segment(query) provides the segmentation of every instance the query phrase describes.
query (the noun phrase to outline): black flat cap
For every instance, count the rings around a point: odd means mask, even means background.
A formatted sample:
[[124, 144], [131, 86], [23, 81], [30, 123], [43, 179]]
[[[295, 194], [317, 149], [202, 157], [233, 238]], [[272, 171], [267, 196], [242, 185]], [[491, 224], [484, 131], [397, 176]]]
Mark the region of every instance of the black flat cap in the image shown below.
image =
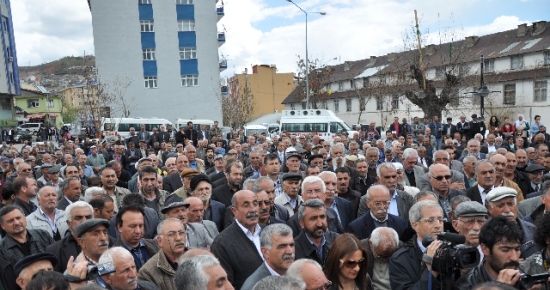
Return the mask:
[[32, 264], [39, 261], [50, 261], [54, 267], [58, 262], [57, 258], [52, 254], [47, 252], [43, 252], [27, 256], [17, 262], [14, 266], [15, 278], [18, 277], [22, 270]]
[[76, 237], [80, 237], [89, 231], [100, 225], [103, 225], [107, 228], [109, 228], [109, 221], [105, 219], [95, 218], [87, 220], [86, 220], [76, 227], [75, 231]]
[[162, 214], [166, 214], [168, 211], [169, 210], [175, 208], [184, 206], [184, 207], [188, 208], [190, 205], [189, 203], [181, 201], [182, 202], [173, 202], [164, 207], [161, 211]]
[[197, 185], [202, 181], [207, 181], [210, 185], [211, 183], [209, 179], [208, 179], [207, 175], [203, 174], [198, 174], [191, 179], [190, 183], [190, 187], [192, 191], [194, 191]]
[[538, 164], [530, 164], [525, 168], [525, 172], [530, 173], [534, 173], [540, 171], [544, 171], [545, 169], [546, 168]]
[[304, 177], [300, 174], [292, 173], [286, 173], [283, 177], [283, 181], [290, 180], [302, 180], [303, 178]]
[[41, 169], [51, 168], [53, 165], [49, 163], [44, 163], [40, 166], [40, 170]]
[[295, 151], [288, 153], [286, 156], [286, 158], [287, 160], [291, 158], [292, 157], [296, 157], [301, 160], [302, 158], [302, 156], [296, 151]]

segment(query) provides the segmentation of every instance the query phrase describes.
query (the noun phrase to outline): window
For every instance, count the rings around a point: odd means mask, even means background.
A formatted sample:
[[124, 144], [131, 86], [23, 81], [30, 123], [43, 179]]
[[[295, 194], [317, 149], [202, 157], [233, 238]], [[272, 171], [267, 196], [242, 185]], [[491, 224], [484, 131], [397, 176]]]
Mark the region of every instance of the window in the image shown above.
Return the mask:
[[397, 96], [393, 96], [392, 99], [392, 104], [391, 102], [392, 110], [398, 110], [399, 108], [399, 97]]
[[193, 4], [193, 0], [176, 0], [176, 4]]
[[292, 110], [296, 110], [295, 105], [296, 104], [292, 103], [290, 105], [290, 109]]
[[334, 103], [334, 112], [339, 112], [339, 100], [335, 100], [333, 101]]
[[352, 100], [350, 99], [346, 99], [346, 110], [347, 112], [351, 112], [352, 110]]
[[145, 88], [157, 88], [157, 77], [145, 77], [144, 80], [145, 84]]
[[151, 0], [138, 0], [138, 3], [141, 4], [151, 4]]
[[195, 21], [193, 20], [178, 20], [178, 31], [195, 31]]
[[9, 77], [11, 85], [12, 83], [13, 85], [15, 81], [14, 80], [14, 76], [13, 72], [9, 72]]
[[180, 48], [180, 59], [195, 59], [197, 58], [196, 47], [184, 47]]
[[5, 33], [8, 33], [8, 21], [6, 17], [2, 17], [2, 28]]
[[383, 110], [383, 102], [382, 100], [377, 98], [376, 101], [376, 110]]
[[338, 81], [338, 89], [339, 91], [343, 91], [344, 89], [344, 84], [341, 80], [339, 83]]
[[514, 105], [515, 103], [516, 93], [516, 89], [515, 84], [508, 84], [504, 86], [504, 102], [502, 102], [506, 105]]
[[550, 51], [546, 51], [545, 53], [544, 51], [544, 65], [550, 65]]
[[355, 81], [356, 80], [350, 80], [350, 85], [351, 89], [355, 89], [356, 88]]
[[28, 108], [35, 108], [39, 107], [39, 100], [37, 99], [29, 99], [28, 101], [27, 99], [27, 104]]
[[140, 23], [141, 28], [141, 32], [154, 32], [154, 21], [150, 20], [141, 20]]
[[198, 86], [198, 75], [183, 75], [181, 76], [182, 86]]
[[494, 72], [494, 59], [487, 59], [489, 60], [484, 60], [484, 72]]
[[369, 84], [369, 79], [368, 77], [364, 77], [363, 80], [363, 87], [367, 87]]
[[436, 70], [436, 78], [439, 79], [443, 79], [445, 76], [445, 67], [437, 67]]
[[155, 49], [143, 49], [143, 60], [154, 60], [156, 59], [155, 54]]
[[8, 58], [11, 58], [12, 56], [11, 49], [9, 45], [7, 47], [6, 45], [6, 50]]
[[47, 107], [51, 108], [54, 107], [54, 100], [49, 98], [47, 98]]
[[535, 81], [534, 86], [534, 101], [537, 102], [542, 102], [547, 100], [547, 81]]
[[330, 125], [330, 132], [333, 133], [340, 133], [344, 130], [346, 130], [347, 129], [343, 127], [342, 124], [334, 122], [331, 122]]
[[385, 85], [386, 83], [386, 75], [380, 75], [379, 78], [380, 84]]
[[522, 69], [523, 67], [523, 55], [518, 55], [516, 56], [512, 56], [511, 59], [511, 68], [512, 70], [517, 69]]

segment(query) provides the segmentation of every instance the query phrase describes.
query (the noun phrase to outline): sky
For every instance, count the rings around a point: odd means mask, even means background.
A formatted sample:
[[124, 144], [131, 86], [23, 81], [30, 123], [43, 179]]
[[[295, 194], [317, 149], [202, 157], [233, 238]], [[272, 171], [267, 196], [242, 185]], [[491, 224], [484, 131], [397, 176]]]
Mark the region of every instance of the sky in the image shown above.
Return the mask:
[[[414, 24], [414, 10], [417, 9], [421, 29], [427, 44], [451, 41], [473, 35], [480, 36], [516, 28], [520, 24], [543, 20], [549, 21], [550, 0], [343, 0], [293, 0], [308, 13], [308, 46], [310, 59], [318, 59], [323, 63], [333, 65], [347, 61], [357, 60], [403, 50], [403, 34], [411, 31]], [[228, 69], [222, 73], [222, 77], [228, 77], [256, 64], [275, 64], [279, 72], [296, 72], [296, 60], [305, 56], [305, 35], [306, 29], [305, 14], [297, 7], [286, 0], [224, 0], [225, 15], [218, 23], [218, 30], [226, 32], [226, 42], [220, 49], [220, 55], [228, 59]], [[91, 15], [86, 0], [11, 0], [18, 61], [19, 66], [36, 65], [55, 60], [65, 56], [76, 56], [94, 53], [93, 32]], [[324, 16], [313, 12], [327, 12]], [[157, 1], [174, 1], [170, 0], [152, 0]]]

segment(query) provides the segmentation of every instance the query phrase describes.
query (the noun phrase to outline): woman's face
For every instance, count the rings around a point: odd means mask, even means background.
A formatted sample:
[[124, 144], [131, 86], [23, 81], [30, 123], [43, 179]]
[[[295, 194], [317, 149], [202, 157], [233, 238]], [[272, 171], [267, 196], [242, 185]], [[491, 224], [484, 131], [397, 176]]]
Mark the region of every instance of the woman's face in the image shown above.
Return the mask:
[[494, 115], [491, 119], [491, 122], [496, 122], [496, 118]]
[[519, 121], [522, 121], [523, 120], [523, 116], [519, 115], [518, 118]]
[[348, 279], [352, 280], [356, 278], [360, 270], [361, 265], [364, 259], [363, 254], [360, 250], [356, 250], [353, 254], [344, 256], [340, 261], [340, 275]]

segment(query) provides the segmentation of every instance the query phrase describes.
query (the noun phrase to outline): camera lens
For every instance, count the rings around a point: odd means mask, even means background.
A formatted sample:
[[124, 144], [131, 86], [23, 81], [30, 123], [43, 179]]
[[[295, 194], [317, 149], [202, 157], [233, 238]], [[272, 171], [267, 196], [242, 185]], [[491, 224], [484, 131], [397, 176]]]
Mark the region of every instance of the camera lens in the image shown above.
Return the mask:
[[463, 264], [470, 264], [475, 262], [475, 257], [472, 257], [474, 256], [468, 253], [467, 254], [463, 254], [462, 256], [462, 260]]

